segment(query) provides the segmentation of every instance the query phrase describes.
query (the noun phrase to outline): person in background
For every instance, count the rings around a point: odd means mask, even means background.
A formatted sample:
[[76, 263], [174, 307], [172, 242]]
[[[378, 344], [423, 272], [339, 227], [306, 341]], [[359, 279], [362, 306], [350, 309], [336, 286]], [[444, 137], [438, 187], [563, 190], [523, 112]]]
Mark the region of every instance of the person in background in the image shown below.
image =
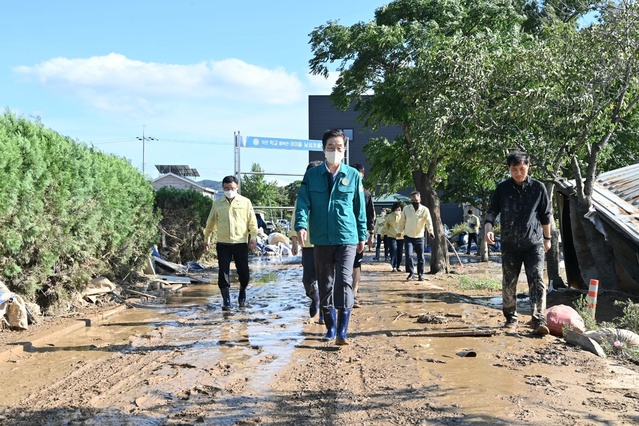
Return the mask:
[[479, 252], [478, 232], [480, 225], [480, 221], [478, 217], [473, 213], [470, 208], [468, 211], [468, 216], [467, 225], [469, 229], [468, 239], [467, 246], [467, 250], [466, 254], [470, 255], [471, 247], [473, 240], [477, 247], [477, 255]]
[[343, 132], [337, 128], [325, 132], [322, 138], [323, 151], [326, 159], [323, 165], [312, 168], [305, 173], [297, 198], [297, 204], [295, 212], [295, 227], [298, 239], [304, 244], [310, 232], [311, 242], [314, 246], [314, 255], [321, 305], [327, 330], [324, 340], [334, 340], [337, 345], [347, 345], [347, 332], [353, 301], [352, 273], [356, 253], [363, 252], [367, 236], [364, 190], [359, 172], [355, 169], [342, 163], [346, 149], [347, 140]]
[[429, 238], [434, 239], [434, 231], [431, 217], [429, 209], [421, 204], [421, 195], [419, 191], [413, 191], [411, 194], [411, 204], [404, 207], [398, 229], [404, 233], [404, 237], [406, 261], [406, 272], [408, 272], [407, 281], [411, 280], [414, 276], [413, 255], [413, 249], [417, 257], [417, 272], [419, 281], [423, 281], [424, 265], [424, 234], [427, 230]]
[[255, 250], [258, 231], [257, 221], [251, 201], [238, 193], [238, 182], [236, 176], [225, 176], [222, 182], [224, 196], [217, 200], [213, 201], [204, 231], [205, 249], [209, 251], [211, 234], [216, 233], [216, 248], [219, 268], [218, 277], [218, 286], [223, 299], [222, 309], [227, 311], [231, 309], [230, 292], [230, 262], [234, 260], [240, 283], [240, 288], [238, 298], [238, 303], [241, 308], [247, 307], [246, 300], [246, 292], [249, 282], [249, 265], [248, 258], [249, 250]]
[[[312, 319], [319, 313], [318, 323], [324, 324], [323, 312], [320, 308], [320, 299], [315, 268], [314, 253], [314, 245], [310, 242], [310, 238], [307, 233], [307, 239], [302, 246], [302, 268], [303, 270], [302, 281], [306, 294], [311, 300], [309, 308], [309, 314]], [[293, 216], [289, 235], [292, 245], [292, 255], [298, 255], [300, 246], [295, 229], [295, 217]], [[312, 168], [323, 164], [323, 161], [311, 161], [306, 168], [307, 171]], [[297, 204], [296, 202], [293, 210], [295, 211]]]
[[402, 261], [404, 238], [403, 232], [399, 228], [402, 212], [402, 204], [399, 202], [394, 202], [391, 207], [391, 211], [387, 216], [382, 230], [382, 234], [386, 235], [386, 243], [388, 244], [390, 257], [390, 261], [392, 268], [392, 272], [401, 272], [400, 269]]
[[[366, 226], [369, 234], [367, 242], [369, 249], [373, 247], [373, 242], [375, 226], [375, 212], [371, 194], [368, 190], [364, 189], [364, 193], [366, 208]], [[359, 308], [360, 306], [357, 300], [357, 297], [359, 286], [361, 279], [361, 264], [364, 253], [363, 251], [356, 254], [353, 269], [353, 291], [354, 297], [353, 308]], [[360, 174], [361, 179], [363, 180], [365, 175], [365, 169], [363, 165], [359, 164], [353, 164], [352, 167], [356, 169]]]
[[388, 208], [383, 208], [379, 215], [376, 219], [375, 223], [376, 245], [376, 253], [373, 259], [375, 261], [379, 261], [381, 253], [381, 245], [384, 240], [385, 260], [388, 260], [388, 248], [385, 242], [381, 231], [384, 225], [388, 211]]
[[516, 299], [516, 286], [523, 263], [529, 287], [529, 295], [532, 314], [532, 328], [534, 334], [543, 336], [549, 333], [546, 318], [546, 287], [543, 275], [545, 254], [551, 247], [549, 196], [543, 183], [530, 177], [528, 173], [530, 165], [529, 155], [524, 152], [516, 151], [509, 154], [506, 161], [511, 177], [498, 185], [491, 198], [485, 221], [485, 239], [490, 246], [495, 243], [493, 228], [497, 216], [501, 215], [502, 284], [503, 313], [506, 319], [505, 328], [515, 330], [518, 322]]

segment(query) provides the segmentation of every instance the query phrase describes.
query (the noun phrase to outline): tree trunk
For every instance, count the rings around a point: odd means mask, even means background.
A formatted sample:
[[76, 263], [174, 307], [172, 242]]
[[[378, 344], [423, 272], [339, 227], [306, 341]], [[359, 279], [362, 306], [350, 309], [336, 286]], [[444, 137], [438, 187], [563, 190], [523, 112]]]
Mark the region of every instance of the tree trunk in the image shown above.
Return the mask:
[[[431, 250], [430, 273], [435, 274], [442, 272], [449, 273], [449, 265], [448, 248], [443, 225], [441, 218], [440, 200], [424, 172], [420, 170], [416, 170], [412, 173], [417, 190], [422, 194], [422, 202], [430, 211], [433, 224], [435, 240], [430, 242], [432, 250]], [[425, 237], [425, 241], [429, 241], [429, 237]]]
[[555, 221], [554, 216], [555, 208], [554, 183], [546, 183], [546, 187], [548, 192], [551, 209], [550, 225], [552, 240], [551, 245], [551, 249], [546, 253], [547, 271], [549, 282], [553, 282], [553, 286], [556, 288], [566, 287], [567, 286], [561, 275], [559, 266], [560, 260], [559, 239], [558, 241], [559, 232], [555, 226]]

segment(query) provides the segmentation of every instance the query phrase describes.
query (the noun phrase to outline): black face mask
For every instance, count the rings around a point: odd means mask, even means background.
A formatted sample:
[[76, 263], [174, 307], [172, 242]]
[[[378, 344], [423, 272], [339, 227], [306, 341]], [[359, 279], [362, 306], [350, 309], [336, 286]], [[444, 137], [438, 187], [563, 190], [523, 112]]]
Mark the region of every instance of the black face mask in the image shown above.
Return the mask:
[[420, 204], [419, 202], [413, 202], [411, 203], [415, 210], [417, 210], [419, 208]]

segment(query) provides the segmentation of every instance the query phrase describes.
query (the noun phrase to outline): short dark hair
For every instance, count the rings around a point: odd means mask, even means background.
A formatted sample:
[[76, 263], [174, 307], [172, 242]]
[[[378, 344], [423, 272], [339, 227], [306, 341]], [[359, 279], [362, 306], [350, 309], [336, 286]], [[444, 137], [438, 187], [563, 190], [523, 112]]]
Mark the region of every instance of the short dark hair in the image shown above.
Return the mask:
[[528, 153], [521, 151], [513, 151], [508, 155], [507, 160], [507, 165], [508, 167], [516, 165], [522, 163], [528, 165], [530, 162], [530, 158]]
[[468, 212], [468, 214], [472, 214], [473, 213], [471, 209], [469, 209]]
[[399, 202], [395, 202], [392, 204], [391, 211], [394, 211], [399, 208], [401, 209], [402, 208], [402, 204]]
[[319, 165], [323, 164], [323, 161], [319, 160], [314, 160], [316, 161], [312, 161], [308, 164], [306, 169], [307, 171]]
[[346, 145], [347, 141], [347, 139], [345, 135], [341, 129], [330, 129], [325, 131], [322, 138], [322, 142], [323, 148], [325, 148], [327, 143], [328, 139], [335, 137], [342, 137], [345, 145]]
[[222, 184], [234, 183], [238, 184], [238, 181], [236, 177], [232, 175], [230, 175], [223, 178]]
[[365, 170], [364, 166], [358, 163], [356, 163], [351, 166], [356, 169], [358, 172], [363, 173], [365, 174]]

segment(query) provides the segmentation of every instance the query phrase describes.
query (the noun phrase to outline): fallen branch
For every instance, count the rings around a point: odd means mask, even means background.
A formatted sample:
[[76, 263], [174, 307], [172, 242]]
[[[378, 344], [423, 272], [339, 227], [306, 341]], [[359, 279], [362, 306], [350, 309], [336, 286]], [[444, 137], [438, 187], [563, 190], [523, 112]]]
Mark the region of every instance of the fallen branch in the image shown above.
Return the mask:
[[411, 332], [389, 332], [390, 336], [395, 337], [472, 337], [491, 336], [496, 334], [496, 330], [492, 329], [478, 329], [476, 330], [435, 331]]
[[150, 298], [154, 299], [157, 298], [156, 296], [149, 294], [133, 290], [129, 289], [126, 289], [126, 291], [131, 293]]
[[397, 316], [393, 319], [393, 323], [402, 316], [407, 315], [405, 312], [399, 312]]

